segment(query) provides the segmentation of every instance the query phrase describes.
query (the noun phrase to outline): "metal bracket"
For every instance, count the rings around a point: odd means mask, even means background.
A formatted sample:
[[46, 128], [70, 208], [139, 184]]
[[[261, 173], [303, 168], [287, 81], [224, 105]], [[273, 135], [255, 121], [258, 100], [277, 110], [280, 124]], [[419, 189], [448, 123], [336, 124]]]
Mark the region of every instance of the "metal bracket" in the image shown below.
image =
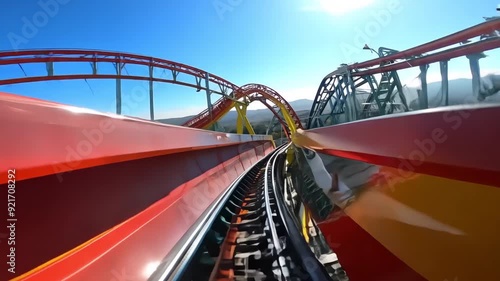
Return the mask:
[[179, 71], [173, 70], [171, 70], [172, 75], [173, 79], [173, 81], [177, 81], [177, 77], [179, 73]]

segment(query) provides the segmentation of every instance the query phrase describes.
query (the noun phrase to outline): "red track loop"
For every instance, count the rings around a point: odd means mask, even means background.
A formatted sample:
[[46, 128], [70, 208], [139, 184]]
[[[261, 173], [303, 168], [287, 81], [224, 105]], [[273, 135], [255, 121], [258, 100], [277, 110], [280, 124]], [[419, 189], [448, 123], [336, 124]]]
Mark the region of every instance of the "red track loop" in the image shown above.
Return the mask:
[[215, 102], [212, 108], [212, 113], [211, 117], [208, 108], [189, 121], [183, 124], [185, 126], [199, 128], [205, 128], [212, 122], [219, 119], [231, 109], [233, 105], [232, 97], [237, 100], [241, 99], [245, 97], [249, 97], [255, 94], [259, 94], [264, 98], [271, 101], [277, 105], [283, 105], [292, 118], [296, 128], [302, 128], [302, 125], [298, 116], [290, 105], [281, 95], [271, 88], [260, 84], [247, 84], [238, 89], [229, 96], [231, 97], [223, 97]]

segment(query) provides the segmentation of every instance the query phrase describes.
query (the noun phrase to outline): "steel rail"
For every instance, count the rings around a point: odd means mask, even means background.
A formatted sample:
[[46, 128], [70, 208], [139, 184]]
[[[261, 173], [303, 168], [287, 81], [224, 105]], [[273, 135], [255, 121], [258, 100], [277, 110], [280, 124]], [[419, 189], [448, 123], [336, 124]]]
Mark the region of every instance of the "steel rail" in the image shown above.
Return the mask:
[[153, 274], [148, 279], [148, 281], [152, 281], [179, 280], [182, 274], [186, 268], [193, 255], [200, 245], [208, 230], [217, 218], [217, 214], [221, 211], [225, 204], [246, 175], [272, 155], [271, 153], [254, 164], [243, 173], [236, 178], [233, 182], [215, 202], [206, 210], [189, 230], [182, 240], [178, 242], [174, 249], [166, 256]]

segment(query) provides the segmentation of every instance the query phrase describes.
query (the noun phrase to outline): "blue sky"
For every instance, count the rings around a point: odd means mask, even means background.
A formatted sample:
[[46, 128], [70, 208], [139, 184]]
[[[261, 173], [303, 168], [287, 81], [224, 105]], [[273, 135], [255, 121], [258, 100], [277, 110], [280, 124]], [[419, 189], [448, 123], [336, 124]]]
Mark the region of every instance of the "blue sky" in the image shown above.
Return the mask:
[[[365, 42], [374, 48], [381, 46], [402, 50], [443, 36], [482, 22], [484, 16], [493, 16], [498, 14], [495, 10], [500, 0], [465, 1], [435, 0], [368, 0], [346, 1], [324, 0], [176, 0], [27, 0], [23, 1], [3, 1], [0, 10], [0, 49], [77, 48], [123, 51], [168, 59], [194, 66], [218, 75], [240, 85], [253, 82], [267, 85], [277, 90], [289, 100], [304, 98], [312, 99], [322, 78], [340, 64], [371, 59], [374, 55], [361, 49]], [[88, 80], [88, 84], [84, 81], [61, 81], [1, 86], [0, 91], [22, 94], [105, 111], [114, 111], [115, 81]], [[155, 108], [158, 117], [179, 116], [196, 113], [206, 105], [205, 95], [183, 87], [170, 85], [155, 85]], [[33, 22], [33, 15], [43, 10], [41, 3], [55, 2], [58, 7], [45, 25], [40, 26], [34, 36], [23, 41], [12, 40], [13, 34], [21, 36], [25, 20]], [[148, 117], [148, 98], [133, 96], [134, 87], [147, 86], [141, 82], [127, 81], [123, 83], [124, 99], [133, 99], [123, 113], [141, 117]], [[57, 73], [90, 72], [91, 67], [55, 64]], [[4, 77], [23, 76], [18, 66], [0, 67], [0, 74]], [[28, 75], [43, 74], [45, 65], [23, 66]], [[467, 71], [467, 60], [456, 66], [458, 72]], [[366, 32], [370, 25], [378, 25], [378, 31]], [[111, 65], [101, 65], [101, 69], [112, 69]], [[145, 76], [147, 69], [137, 71]]]

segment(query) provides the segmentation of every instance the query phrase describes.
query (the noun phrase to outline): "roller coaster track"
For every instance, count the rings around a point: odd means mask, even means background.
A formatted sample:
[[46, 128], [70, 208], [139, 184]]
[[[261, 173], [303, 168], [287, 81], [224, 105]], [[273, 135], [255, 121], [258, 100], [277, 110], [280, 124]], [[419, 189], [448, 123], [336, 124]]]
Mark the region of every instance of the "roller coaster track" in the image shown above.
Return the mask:
[[[136, 280], [332, 280], [345, 280], [344, 267], [351, 280], [453, 280], [449, 273], [457, 274], [455, 280], [499, 280], [499, 225], [500, 150], [496, 149], [500, 136], [497, 121], [500, 117], [499, 105], [468, 105], [402, 114], [393, 118], [378, 118], [336, 126], [316, 126], [314, 119], [321, 116], [327, 103], [335, 98], [333, 113], [354, 109], [353, 121], [364, 117], [351, 103], [359, 83], [369, 83], [373, 74], [386, 74], [391, 87], [383, 98], [377, 82], [365, 100], [390, 102], [399, 81], [393, 72], [410, 66], [425, 67], [432, 62], [443, 63], [458, 56], [471, 55], [500, 47], [500, 37], [488, 35], [500, 31], [500, 20], [496, 19], [406, 51], [395, 51], [374, 60], [343, 66], [325, 77], [315, 99], [306, 131], [288, 102], [271, 88], [258, 84], [236, 85], [215, 75], [193, 67], [157, 58], [123, 53], [88, 50], [36, 50], [0, 53], [0, 66], [46, 63], [47, 75], [0, 79], [0, 85], [71, 79], [117, 79], [117, 114], [121, 113], [121, 79], [150, 81], [151, 117], [154, 121], [152, 82], [177, 84], [223, 96], [183, 125], [206, 130], [232, 109], [257, 101], [264, 103], [280, 121], [293, 143], [275, 149], [269, 136], [246, 136], [183, 128], [132, 118], [103, 114], [10, 94], [0, 94], [0, 116], [10, 135], [0, 141], [4, 150], [0, 183], [9, 191], [14, 190], [7, 172], [11, 165], [18, 170], [16, 194], [25, 205], [17, 212], [25, 226], [43, 230], [34, 237], [31, 231], [18, 231], [17, 236], [23, 245], [16, 254], [25, 259], [16, 280], [112, 280], [115, 266], [138, 273], [154, 261], [153, 272]], [[92, 72], [87, 74], [56, 74], [54, 66], [65, 62], [90, 63]], [[127, 64], [149, 67], [149, 76], [122, 74], [122, 68]], [[327, 258], [315, 248], [312, 238], [326, 235]], [[97, 68], [97, 63], [114, 63], [116, 74], [101, 74]], [[160, 78], [153, 75], [155, 68], [170, 71], [172, 78]], [[185, 205], [196, 210], [180, 221]], [[68, 146], [89, 153], [68, 154]], [[26, 131], [40, 134], [35, 138], [26, 138]], [[281, 116], [266, 102], [273, 102], [280, 110]], [[312, 236], [310, 225], [323, 234]], [[479, 41], [462, 43], [480, 35]], [[63, 174], [65, 181], [54, 181]], [[199, 203], [200, 193], [207, 198]]]
[[[239, 103], [244, 103], [244, 101], [238, 101], [248, 97], [247, 101], [258, 100], [263, 103], [267, 100], [272, 102], [280, 108], [288, 128], [292, 132], [303, 126], [293, 109], [283, 97], [274, 90], [266, 86], [258, 84], [250, 84], [240, 87], [218, 76], [194, 67], [168, 60], [140, 55], [117, 52], [93, 50], [52, 49], [50, 50], [29, 50], [0, 52], [0, 66], [11, 65], [19, 65], [24, 72], [25, 77], [8, 78], [0, 79], [0, 85], [8, 85], [21, 83], [62, 80], [93, 79], [117, 79], [116, 100], [117, 114], [121, 114], [121, 79], [149, 81], [150, 107], [151, 119], [154, 119], [154, 103], [153, 82], [169, 83], [194, 88], [198, 91], [206, 91], [207, 95], [217, 94], [223, 96], [210, 107], [183, 125], [190, 127], [206, 129]], [[59, 74], [56, 67], [58, 63], [89, 63], [91, 67], [91, 73], [79, 74]], [[35, 63], [46, 63], [47, 75], [30, 76], [25, 73], [21, 65]], [[127, 65], [134, 65], [148, 67], [150, 75], [132, 75], [123, 73], [123, 68]], [[116, 73], [112, 74], [99, 72], [97, 63], [113, 63]], [[170, 71], [171, 79], [154, 77], [154, 69]], [[212, 85], [216, 85], [219, 89], [213, 89]], [[194, 82], [185, 78], [194, 78]], [[276, 117], [280, 118], [274, 110]]]
[[264, 103], [264, 100], [269, 100], [282, 109], [285, 121], [293, 133], [298, 128], [302, 128], [301, 122], [294, 110], [285, 99], [274, 90], [266, 86], [258, 84], [248, 84], [234, 90], [236, 91], [230, 95], [234, 98], [223, 97], [214, 103], [212, 107], [212, 116], [210, 116], [210, 111], [207, 109], [185, 123], [184, 126], [199, 128], [206, 128], [211, 125], [214, 121], [219, 119], [236, 105], [234, 101], [248, 97], [252, 100], [258, 100]]
[[206, 215], [206, 219], [201, 220], [195, 231], [191, 232], [179, 245], [179, 250], [173, 255], [166, 258], [149, 280], [312, 280], [347, 280], [336, 258], [320, 263], [303, 238], [283, 199], [281, 187], [284, 155], [289, 145], [279, 148], [256, 164], [233, 183], [222, 197]]
[[[425, 75], [429, 64], [439, 62], [443, 65], [442, 69], [447, 70], [449, 60], [463, 56], [473, 56], [468, 59], [478, 60], [477, 54], [500, 47], [500, 37], [498, 33], [500, 29], [500, 18], [496, 18], [444, 37], [403, 51], [397, 51], [381, 47], [378, 52], [379, 58], [349, 65], [345, 64], [324, 77], [319, 87], [310, 112], [306, 128], [320, 127], [325, 125], [315, 123], [322, 121], [320, 117], [329, 103], [331, 103], [331, 115], [346, 114], [348, 122], [370, 117], [368, 111], [372, 103], [378, 110], [377, 116], [392, 113], [393, 107], [388, 107], [397, 96], [401, 97], [402, 111], [408, 111], [408, 105], [402, 91], [402, 86], [396, 71], [413, 67], [421, 67], [422, 71], [421, 77], [424, 85], [420, 99], [422, 109], [427, 108], [427, 90]], [[356, 94], [366, 94], [358, 88], [367, 83], [371, 89], [364, 100], [358, 101]], [[380, 81], [376, 81], [374, 74], [382, 74]], [[442, 79], [447, 86], [447, 76]], [[473, 76], [479, 75], [478, 67]], [[446, 96], [448, 95], [446, 86]], [[360, 106], [359, 102], [365, 106]]]

